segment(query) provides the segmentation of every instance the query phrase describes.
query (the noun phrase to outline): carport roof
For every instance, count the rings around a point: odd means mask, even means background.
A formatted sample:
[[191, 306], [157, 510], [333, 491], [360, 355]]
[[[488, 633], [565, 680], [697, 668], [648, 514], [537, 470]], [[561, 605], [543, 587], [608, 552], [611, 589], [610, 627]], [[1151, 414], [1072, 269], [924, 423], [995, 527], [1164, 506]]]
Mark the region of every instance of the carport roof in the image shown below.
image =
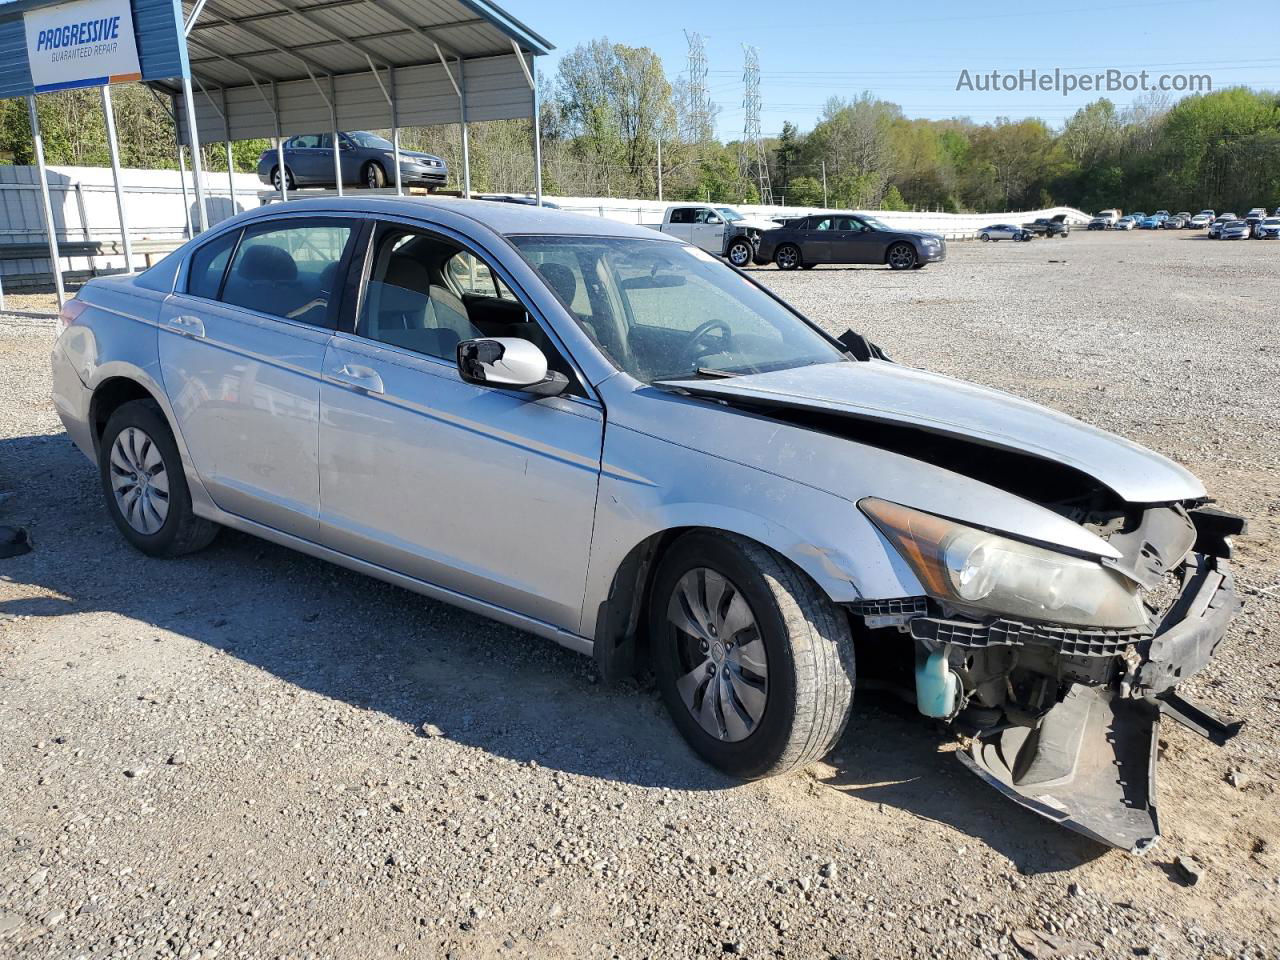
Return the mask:
[[484, 0], [183, 0], [184, 20], [197, 16], [187, 38], [191, 75], [207, 85], [224, 88], [245, 84], [247, 71], [260, 81], [307, 80], [310, 76], [354, 74], [376, 68], [418, 66], [438, 61], [440, 55], [457, 61], [513, 54], [513, 45], [537, 56], [555, 49], [547, 40], [495, 5]]

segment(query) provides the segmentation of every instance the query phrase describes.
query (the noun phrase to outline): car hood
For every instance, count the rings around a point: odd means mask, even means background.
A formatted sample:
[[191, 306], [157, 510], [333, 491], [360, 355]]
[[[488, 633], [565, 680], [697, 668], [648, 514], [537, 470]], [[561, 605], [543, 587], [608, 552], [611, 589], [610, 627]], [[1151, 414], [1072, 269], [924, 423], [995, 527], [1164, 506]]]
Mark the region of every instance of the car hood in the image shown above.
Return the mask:
[[1053, 410], [1003, 392], [886, 361], [823, 363], [790, 370], [715, 380], [707, 379], [667, 382], [664, 386], [680, 388], [696, 395], [731, 401], [735, 398], [752, 404], [840, 414], [865, 420], [909, 426], [1062, 464], [1088, 475], [1131, 504], [1150, 504], [1204, 498], [1203, 484], [1185, 468], [1137, 444]]
[[757, 217], [744, 217], [743, 219], [733, 222], [732, 226], [740, 228], [753, 229], [763, 231], [777, 229], [780, 225], [773, 220]]
[[898, 238], [913, 238], [919, 240], [927, 238], [933, 239], [941, 242], [944, 238], [939, 234], [924, 231], [920, 231], [897, 229], [890, 229], [889, 231], [880, 231]]
[[429, 159], [443, 162], [441, 158], [435, 155], [420, 152], [400, 150], [400, 155], [402, 159], [408, 158], [415, 159]]

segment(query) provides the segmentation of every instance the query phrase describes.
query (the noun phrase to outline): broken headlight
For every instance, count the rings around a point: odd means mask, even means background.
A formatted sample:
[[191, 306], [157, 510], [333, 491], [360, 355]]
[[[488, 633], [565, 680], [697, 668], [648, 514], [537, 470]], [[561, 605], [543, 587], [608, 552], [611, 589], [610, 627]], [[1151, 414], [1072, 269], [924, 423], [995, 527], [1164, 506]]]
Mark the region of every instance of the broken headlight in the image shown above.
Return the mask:
[[1145, 626], [1147, 617], [1135, 584], [1097, 562], [1038, 547], [883, 500], [867, 497], [858, 504], [906, 561], [931, 597], [973, 612], [1067, 624], [1123, 628]]

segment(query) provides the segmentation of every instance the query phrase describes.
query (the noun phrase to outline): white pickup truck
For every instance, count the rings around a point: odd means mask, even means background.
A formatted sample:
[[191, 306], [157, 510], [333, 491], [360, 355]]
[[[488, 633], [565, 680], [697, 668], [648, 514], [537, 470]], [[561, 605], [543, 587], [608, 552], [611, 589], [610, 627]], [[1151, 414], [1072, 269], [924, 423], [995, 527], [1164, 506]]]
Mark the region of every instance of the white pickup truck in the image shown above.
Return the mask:
[[710, 205], [681, 204], [668, 207], [661, 224], [649, 224], [655, 228], [699, 247], [708, 252], [725, 258], [736, 267], [745, 267], [752, 262], [761, 232], [775, 228], [779, 225], [772, 220], [746, 217], [731, 207]]

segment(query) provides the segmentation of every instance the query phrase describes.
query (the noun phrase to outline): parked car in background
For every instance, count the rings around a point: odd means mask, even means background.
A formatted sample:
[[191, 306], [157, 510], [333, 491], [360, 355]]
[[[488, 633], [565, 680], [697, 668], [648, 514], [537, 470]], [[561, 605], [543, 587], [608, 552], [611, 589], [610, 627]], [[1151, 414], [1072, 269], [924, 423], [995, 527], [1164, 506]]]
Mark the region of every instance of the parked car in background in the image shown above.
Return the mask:
[[1254, 227], [1254, 237], [1258, 239], [1275, 239], [1280, 238], [1280, 217], [1265, 217], [1258, 225]]
[[1160, 229], [1163, 223], [1165, 218], [1158, 215], [1152, 215], [1143, 219], [1138, 225], [1140, 229], [1148, 230], [1151, 229]]
[[[835, 338], [751, 278], [686, 243], [634, 224], [500, 203], [350, 196], [260, 207], [220, 222], [141, 274], [92, 278], [64, 308], [51, 356], [53, 404], [72, 441], [98, 469], [103, 507], [127, 544], [153, 558], [171, 558], [207, 547], [224, 526], [397, 585], [590, 655], [607, 681], [650, 670], [676, 729], [706, 762], [739, 779], [778, 775], [820, 760], [842, 740], [855, 688], [855, 634], [899, 668], [921, 714], [964, 731], [963, 764], [1016, 803], [1104, 842], [1141, 853], [1157, 840], [1155, 781], [1162, 714], [1221, 742], [1235, 731], [1182, 698], [1179, 687], [1209, 663], [1239, 609], [1229, 558], [1243, 519], [1211, 508], [1204, 484], [1181, 465], [1100, 429], [1006, 393], [893, 363], [856, 331]], [[193, 569], [147, 565], [151, 589], [174, 589]], [[563, 732], [530, 711], [531, 735], [553, 742]], [[254, 550], [237, 541], [234, 562], [253, 563]], [[322, 591], [327, 577], [302, 571]]]
[[1180, 215], [1173, 215], [1161, 221], [1161, 228], [1166, 230], [1173, 229], [1183, 229], [1184, 222]]
[[[984, 241], [1012, 240], [1016, 242], [1026, 241], [1034, 238], [1034, 232], [1025, 227], [1007, 223], [1005, 224], [995, 224], [982, 228], [979, 232], [980, 238]], [[1091, 222], [1089, 229], [1094, 229]]]
[[1119, 219], [1113, 228], [1116, 230], [1127, 231], [1135, 229], [1137, 225], [1136, 219], [1132, 216], [1127, 215]]
[[1181, 211], [1175, 215], [1181, 220], [1184, 226], [1188, 225], [1193, 215], [1187, 211]]
[[[395, 184], [394, 147], [390, 141], [366, 131], [339, 132], [339, 158], [343, 185], [360, 185], [371, 188], [379, 188]], [[335, 187], [334, 151], [332, 133], [295, 136], [286, 140], [283, 148], [285, 165], [284, 175], [286, 190], [309, 186]], [[422, 186], [432, 190], [446, 184], [449, 169], [442, 159], [431, 154], [400, 150], [401, 183], [405, 186]], [[282, 184], [276, 149], [268, 149], [261, 154], [257, 171], [260, 179], [279, 190]]]
[[1153, 216], [1160, 218], [1168, 218], [1170, 215], [1170, 211], [1161, 209], [1163, 210], [1157, 210]]
[[1129, 215], [1134, 219], [1135, 223], [1139, 223], [1148, 216], [1145, 212], [1135, 212]]
[[761, 235], [755, 259], [756, 264], [774, 263], [781, 269], [810, 268], [819, 264], [886, 264], [895, 270], [919, 268], [946, 258], [946, 244], [942, 237], [930, 233], [895, 229], [868, 215], [820, 213], [797, 219]]
[[1273, 212], [1273, 216], [1275, 216], [1280, 217], [1280, 206], [1277, 206]]
[[1067, 223], [1065, 214], [1058, 214], [1051, 218], [1038, 218], [1030, 223], [1023, 224], [1023, 228], [1038, 236], [1052, 237], [1065, 237], [1069, 235], [1070, 229]]
[[1220, 232], [1219, 239], [1226, 240], [1238, 240], [1249, 239], [1252, 235], [1252, 228], [1246, 220], [1233, 220], [1225, 222]]
[[1109, 226], [1113, 226], [1119, 220], [1122, 215], [1122, 211], [1115, 208], [1108, 208], [1100, 211], [1097, 216], [1106, 218], [1108, 222]]
[[1235, 213], [1224, 213], [1215, 218], [1208, 228], [1208, 237], [1212, 239], [1220, 239], [1223, 227], [1228, 223], [1237, 220]]
[[[667, 207], [662, 223], [653, 228], [701, 248], [714, 255], [723, 257], [738, 268], [748, 266], [755, 257], [761, 234], [778, 226], [774, 221], [749, 221], [731, 208], [722, 208], [709, 205], [680, 204]], [[729, 211], [733, 218], [728, 215], [724, 211]]]
[[1118, 222], [1118, 219], [1114, 221], [1109, 217], [1104, 215], [1097, 215], [1090, 220], [1086, 228], [1088, 231], [1112, 229], [1113, 225]]
[[1204, 229], [1208, 227], [1213, 220], [1212, 214], [1207, 212], [1202, 212], [1193, 216], [1188, 223], [1188, 227], [1192, 229]]
[[1210, 223], [1211, 221], [1216, 218], [1216, 212], [1211, 209], [1205, 209], [1200, 211], [1198, 215], [1201, 216], [1207, 216]]

